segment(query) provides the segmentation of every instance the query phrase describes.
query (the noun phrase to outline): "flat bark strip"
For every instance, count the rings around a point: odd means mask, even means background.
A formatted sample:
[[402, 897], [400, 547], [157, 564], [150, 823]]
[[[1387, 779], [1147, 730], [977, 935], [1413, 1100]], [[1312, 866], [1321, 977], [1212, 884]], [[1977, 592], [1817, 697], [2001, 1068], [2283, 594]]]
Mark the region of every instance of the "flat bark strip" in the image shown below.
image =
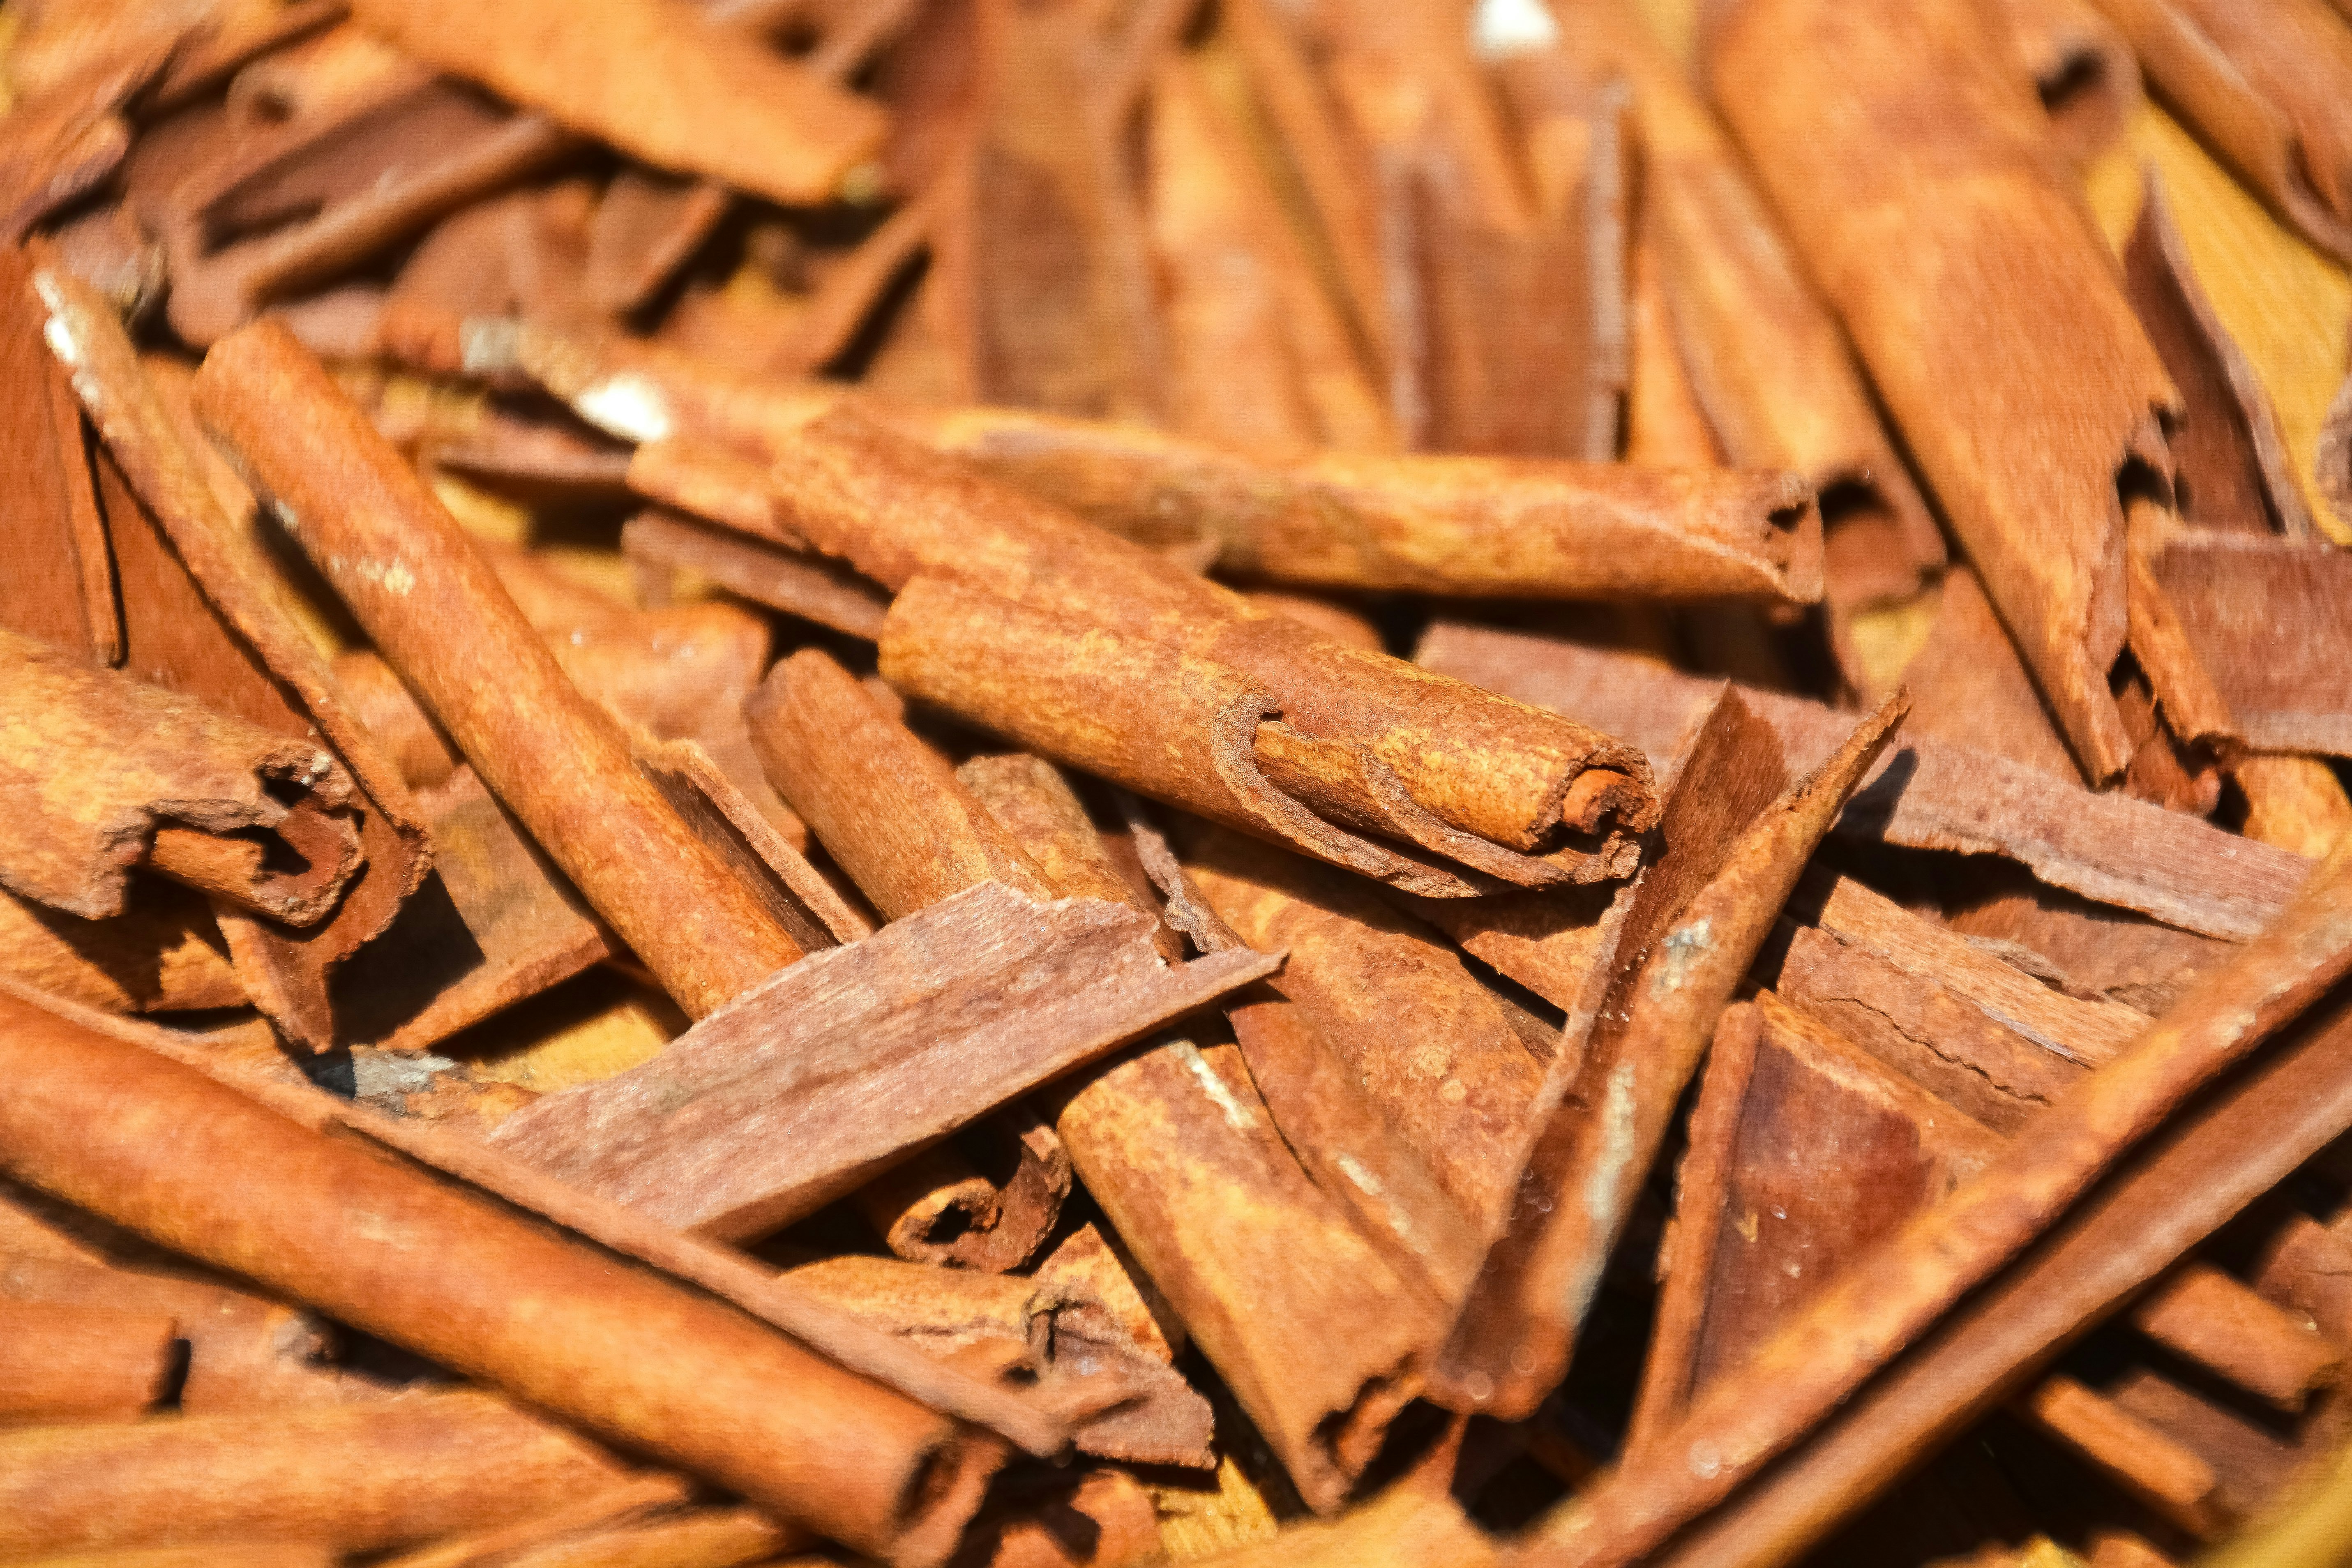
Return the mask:
[[[272, 503], [388, 658], [481, 775], [690, 1016], [705, 1014], [803, 952], [730, 867], [695, 837], [653, 784], [638, 775], [619, 727], [579, 693], [482, 557], [408, 465], [281, 326], [264, 321], [215, 346], [194, 382], [196, 407]], [[478, 675], [498, 669], [494, 686]]]
[[1747, 820], [1732, 812], [1715, 865], [1685, 865], [1686, 892], [1659, 903], [1654, 923], [1628, 931], [1619, 952], [1619, 973], [1632, 976], [1603, 1005], [1615, 1027], [1598, 1032], [1572, 1089], [1532, 1142], [1516, 1202], [1434, 1366], [1432, 1383], [1449, 1407], [1517, 1420], [1531, 1413], [1564, 1375], [1602, 1270], [1715, 1026], [1822, 836], [1901, 722], [1907, 702], [1900, 691], [1858, 726], [1832, 756]]
[[350, 777], [329, 752], [313, 742], [285, 737], [14, 633], [0, 632], [0, 774], [5, 781], [0, 879], [15, 892], [89, 920], [121, 912], [130, 868], [142, 864], [200, 891], [295, 924], [316, 922], [331, 910], [359, 865]]
[[[946, 1558], [998, 1455], [941, 1418], [811, 1353], [749, 1317], [651, 1273], [625, 1268], [488, 1202], [320, 1133], [321, 1094], [303, 1089], [269, 1094], [310, 1122], [293, 1121], [164, 1054], [179, 1043], [164, 1033], [144, 1050], [12, 997], [0, 1002], [0, 1044], [15, 1089], [0, 1114], [0, 1163], [14, 1176], [197, 1260], [236, 1273], [633, 1447], [715, 1480], [764, 1506], [900, 1563], [933, 1564]], [[344, 1223], [353, 1206], [377, 1216], [364, 1234]], [[527, 1319], [512, 1311], [519, 1295], [540, 1304]], [[787, 1408], [774, 1400], [778, 1387], [800, 1390]], [[151, 1136], [160, 1120], [175, 1129], [168, 1142]]]
[[2314, 527], [2276, 411], [2252, 362], [2224, 327], [2197, 277], [2163, 184], [2151, 169], [2140, 216], [2124, 252], [2126, 280], [2136, 310], [2183, 397], [2183, 426], [2169, 441], [2177, 465], [2174, 481], [2179, 510], [2191, 525], [2309, 539]]
[[[1704, 1395], [1649, 1458], [1629, 1461], [1582, 1511], [1550, 1532], [1545, 1560], [1582, 1565], [1627, 1563], [1657, 1546], [1801, 1437], [1900, 1350], [1924, 1337], [1967, 1291], [1983, 1283], [2054, 1225], [2093, 1184], [2191, 1094], [2306, 1008], [2352, 965], [2352, 844], [2334, 854], [2279, 921], [2193, 985], [2179, 1005], [2032, 1124], [1976, 1180], [1915, 1218], [1897, 1237], [1838, 1281], [1769, 1340], [1741, 1373]], [[1774, 1389], [1769, 1400], [1750, 1397], [1759, 1385]]]
[[[1722, 108], [1970, 557], [2089, 777], [2102, 784], [2121, 773], [2134, 749], [2108, 679], [2127, 642], [2121, 480], [2133, 467], [2169, 471], [2158, 416], [2177, 416], [2178, 395], [2124, 294], [2116, 268], [2046, 148], [2043, 111], [1986, 14], [1969, 0], [1883, 12], [1806, 0], [1754, 0], [1711, 33], [1706, 72]], [[1945, 286], [1956, 269], [1999, 284], [1964, 292]]]
[[853, 164], [878, 151], [885, 122], [877, 110], [671, 0], [638, 0], [601, 6], [590, 26], [560, 3], [481, 12], [461, 5], [425, 5], [360, 0], [358, 16], [419, 58], [660, 167], [708, 176], [788, 205], [827, 201]]
[[[2344, 1067], [2352, 1026], [2339, 994], [2296, 1026], [2286, 1040], [2157, 1138], [1978, 1298], [1862, 1389], [1832, 1423], [1659, 1559], [1678, 1567], [1788, 1562], [1845, 1518], [1857, 1499], [1868, 1497], [2026, 1380], [2067, 1344], [2123, 1305], [2147, 1283], [2352, 1124], [2352, 1077]], [[1536, 1562], [1620, 1560], [1581, 1550], [1564, 1559], [1540, 1548]], [[1674, 1454], [1683, 1455], [1687, 1428], [1675, 1435]]]
[[[1842, 838], [2004, 856], [2027, 867], [2042, 881], [2203, 934], [2243, 941], [2279, 915], [2310, 873], [2311, 861], [2137, 801], [2064, 786], [2040, 773], [1982, 752], [1923, 738], [1906, 738], [1892, 747], [1836, 826]], [[1425, 637], [1419, 657], [1432, 668], [1529, 702], [1588, 714], [1657, 754], [1670, 755], [1682, 725], [1717, 684], [1657, 668], [1637, 658], [1529, 635], [1441, 623]], [[1845, 719], [1820, 704], [1769, 693], [1743, 691], [1742, 698], [1779, 730], [1793, 763], [1827, 754]]]
[[1007, 888], [982, 884], [809, 965], [795, 965], [671, 1044], [658, 1058], [616, 1079], [546, 1097], [505, 1121], [492, 1145], [677, 1227], [739, 1240], [772, 1231], [857, 1185], [881, 1166], [1011, 1099], [1277, 968], [1279, 957], [1224, 953], [1169, 972], [1150, 945], [1149, 925], [1134, 911], [1086, 900], [1040, 906]]

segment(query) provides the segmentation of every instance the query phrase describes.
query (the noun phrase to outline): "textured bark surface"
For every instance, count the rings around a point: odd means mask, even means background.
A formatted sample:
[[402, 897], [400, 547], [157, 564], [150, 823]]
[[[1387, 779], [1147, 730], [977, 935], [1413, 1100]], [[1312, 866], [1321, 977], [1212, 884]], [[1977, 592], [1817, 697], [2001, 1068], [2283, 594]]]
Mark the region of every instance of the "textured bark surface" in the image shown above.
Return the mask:
[[568, 1182], [681, 1228], [743, 1240], [772, 1232], [856, 1187], [885, 1165], [1009, 1100], [1275, 970], [1279, 960], [1240, 952], [1170, 970], [1155, 952], [1145, 921], [1130, 910], [1084, 900], [1040, 904], [1003, 885], [982, 884], [860, 942], [803, 961], [702, 1022], [650, 1062], [615, 1079], [545, 1097], [502, 1122], [491, 1142]]

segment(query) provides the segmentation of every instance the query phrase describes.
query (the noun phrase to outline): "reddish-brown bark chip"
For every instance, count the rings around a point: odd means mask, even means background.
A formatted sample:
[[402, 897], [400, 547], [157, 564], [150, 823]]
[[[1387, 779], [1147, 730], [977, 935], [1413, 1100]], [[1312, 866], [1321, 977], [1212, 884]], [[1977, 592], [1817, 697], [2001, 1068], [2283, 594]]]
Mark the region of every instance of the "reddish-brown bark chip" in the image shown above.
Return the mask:
[[1246, 942], [1262, 950], [1287, 949], [1289, 958], [1273, 988], [1293, 1003], [1362, 1082], [1386, 1119], [1430, 1166], [1439, 1184], [1477, 1233], [1498, 1221], [1517, 1179], [1517, 1165], [1545, 1074], [1496, 1002], [1440, 939], [1385, 905], [1370, 888], [1283, 853], [1222, 833], [1193, 843], [1186, 866], [1208, 903]]
[[982, 884], [860, 942], [797, 964], [672, 1043], [658, 1058], [616, 1079], [546, 1097], [502, 1123], [492, 1142], [565, 1180], [682, 1227], [737, 1239], [765, 1234], [855, 1187], [880, 1166], [1046, 1080], [1274, 970], [1279, 961], [1251, 953], [1220, 954], [1170, 972], [1150, 945], [1146, 921], [1129, 909], [1086, 900], [1039, 905], [1011, 889]]

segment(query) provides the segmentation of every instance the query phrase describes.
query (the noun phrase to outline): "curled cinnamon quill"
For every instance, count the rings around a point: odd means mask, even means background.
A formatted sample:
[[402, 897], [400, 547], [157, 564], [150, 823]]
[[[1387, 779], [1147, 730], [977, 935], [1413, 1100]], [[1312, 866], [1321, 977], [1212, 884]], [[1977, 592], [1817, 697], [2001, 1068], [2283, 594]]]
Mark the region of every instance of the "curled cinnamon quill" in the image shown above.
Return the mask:
[[92, 668], [28, 638], [0, 629], [0, 745], [5, 745], [6, 838], [0, 845], [0, 877], [13, 891], [92, 920], [121, 911], [129, 868], [142, 862], [165, 877], [278, 920], [301, 925], [318, 921], [331, 910], [360, 862], [348, 777], [331, 754], [315, 743], [289, 740], [113, 672]]

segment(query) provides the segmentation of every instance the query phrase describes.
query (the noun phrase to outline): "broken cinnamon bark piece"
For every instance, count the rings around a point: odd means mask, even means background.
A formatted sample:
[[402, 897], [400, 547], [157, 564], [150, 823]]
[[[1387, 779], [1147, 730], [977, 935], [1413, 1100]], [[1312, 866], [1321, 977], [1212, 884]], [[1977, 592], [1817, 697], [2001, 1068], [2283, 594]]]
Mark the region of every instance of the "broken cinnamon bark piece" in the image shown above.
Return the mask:
[[2264, 537], [2201, 531], [2181, 533], [2166, 543], [2152, 563], [2187, 637], [2252, 745], [2267, 751], [2352, 755], [2352, 643], [2347, 643], [2343, 607], [2352, 591], [2352, 565], [2330, 547]]
[[[196, 381], [197, 407], [374, 636], [379, 646], [490, 785], [690, 1014], [707, 1013], [803, 952], [740, 879], [688, 828], [651, 784], [639, 776], [619, 729], [581, 695], [443, 507], [283, 328], [265, 321], [216, 346]], [[477, 672], [494, 667], [501, 673], [494, 689]]]
[[[855, 1188], [886, 1164], [1011, 1099], [1274, 970], [1279, 961], [1247, 952], [1214, 956], [1170, 973], [1150, 946], [1146, 923], [1130, 910], [1087, 900], [1039, 905], [1008, 887], [982, 885], [783, 973], [672, 1043], [656, 1060], [616, 1079], [545, 1097], [501, 1123], [491, 1143], [576, 1185], [641, 1209], [669, 1225], [734, 1239], [761, 1236]], [[1012, 996], [1035, 996], [1030, 1009], [1007, 1008]]]
[[102, 664], [115, 663], [122, 653], [122, 634], [106, 525], [87, 458], [85, 426], [69, 382], [45, 344], [39, 305], [30, 290], [35, 262], [25, 251], [13, 246], [0, 249], [0, 379], [6, 427], [16, 434], [19, 460], [9, 465], [6, 479], [6, 536], [15, 565], [0, 584], [0, 625]]
[[423, 59], [476, 81], [574, 131], [597, 137], [658, 167], [701, 174], [786, 205], [819, 203], [835, 196], [850, 168], [877, 151], [887, 121], [879, 110], [704, 17], [682, 0], [639, 0], [603, 6], [589, 23], [559, 5], [483, 13], [460, 5], [411, 5], [363, 0], [353, 8], [360, 20]]
[[131, 671], [286, 736], [323, 741], [352, 777], [362, 864], [329, 920], [299, 933], [227, 912], [223, 922], [247, 988], [289, 1036], [323, 1048], [334, 1028], [329, 977], [336, 967], [383, 931], [425, 873], [425, 830], [419, 809], [345, 705], [327, 665], [291, 613], [281, 579], [247, 525], [250, 506], [226, 507], [217, 458], [138, 359], [124, 330], [85, 287], [43, 262], [31, 281], [45, 313], [44, 333], [105, 444], [95, 462], [122, 614], [125, 664]]
[[1021, 1101], [973, 1125], [955, 1140], [918, 1155], [861, 1187], [852, 1199], [898, 1256], [917, 1262], [957, 1266], [986, 1272], [1003, 1272], [1025, 1264], [1055, 1229], [1072, 1186], [1070, 1158], [1051, 1126]]
[[[1718, 100], [1948, 514], [2089, 778], [2103, 784], [2121, 775], [2135, 748], [2109, 684], [2127, 643], [2123, 489], [2137, 472], [2169, 472], [2161, 419], [2178, 416], [2179, 397], [2077, 203], [2044, 152], [2042, 110], [1990, 18], [1964, 3], [1864, 18], [1808, 0], [1752, 0], [1711, 34], [1708, 69]], [[1941, 285], [1957, 268], [2002, 284], [1962, 297]], [[1876, 237], [1899, 232], [1905, 243], [1890, 249]]]
[[[2044, 774], [1983, 752], [1921, 737], [1898, 741], [1834, 829], [1842, 838], [2006, 857], [2054, 888], [2156, 917], [2186, 931], [2243, 941], [2277, 917], [2310, 872], [2311, 861], [2127, 798], [2061, 786]], [[1672, 756], [1684, 724], [1717, 691], [1718, 684], [1672, 671], [1638, 658], [1514, 632], [1441, 622], [1424, 638], [1418, 657], [1433, 668], [1521, 700], [1591, 716], [1657, 755]], [[1827, 755], [1845, 730], [1845, 718], [1821, 705], [1769, 692], [1742, 691], [1740, 700], [1773, 724], [1794, 763]], [[2045, 952], [2053, 943], [2021, 938]]]
[[1349, 879], [1229, 834], [1210, 834], [1192, 842], [1185, 867], [1207, 902], [1247, 943], [1263, 951], [1288, 950], [1289, 959], [1272, 988], [1288, 1000], [1366, 1088], [1381, 1114], [1424, 1162], [1475, 1235], [1491, 1228], [1509, 1201], [1527, 1127], [1544, 1079], [1543, 1066], [1521, 1041], [1496, 1004], [1445, 946]]
[[2313, 527], [2275, 408], [2252, 363], [2220, 320], [2194, 269], [2164, 184], [2151, 169], [2140, 216], [2124, 252], [2126, 280], [2135, 308], [2181, 395], [2185, 411], [2181, 428], [2170, 437], [2176, 502], [2185, 521], [2198, 527], [2277, 533], [2297, 540], [2309, 538]]
[[[1649, 1550], [1799, 1438], [1897, 1351], [1913, 1343], [1969, 1289], [1990, 1279], [2053, 1225], [2116, 1159], [2188, 1095], [2304, 1011], [2352, 965], [2352, 931], [2341, 910], [2352, 876], [2352, 849], [2335, 854], [2275, 924], [2193, 985], [2180, 1005], [2025, 1130], [1979, 1177], [1917, 1217], [1775, 1333], [1737, 1375], [1701, 1398], [1649, 1458], [1632, 1460], [1582, 1514], [1550, 1532], [1545, 1550], [1562, 1563], [1624, 1563]], [[1769, 1403], [1748, 1399], [1758, 1381], [1779, 1381]], [[1687, 1462], [1695, 1449], [1714, 1467]]]
[[8, 838], [0, 850], [0, 869], [12, 891], [89, 920], [121, 911], [128, 872], [137, 863], [213, 897], [292, 925], [314, 923], [327, 914], [357, 868], [361, 852], [350, 806], [351, 781], [333, 757], [316, 743], [289, 740], [114, 672], [96, 669], [32, 639], [0, 630], [0, 734], [6, 737]]
[[2344, 113], [2344, 92], [2352, 80], [2352, 35], [2320, 0], [2287, 0], [2254, 12], [2210, 0], [2097, 0], [2102, 8], [2130, 40], [2156, 89], [2290, 226], [2338, 261], [2352, 259], [2352, 125]]
[[[1832, 755], [1759, 811], [1692, 801], [1691, 812], [1723, 811], [1724, 820], [1686, 835], [1687, 858], [1653, 896], [1654, 914], [1630, 922], [1620, 941], [1619, 977], [1570, 1092], [1528, 1142], [1527, 1170], [1512, 1209], [1438, 1359], [1433, 1381], [1454, 1407], [1523, 1419], [1561, 1379], [1602, 1272], [1717, 1017], [1763, 942], [1816, 846], [1901, 723], [1906, 702], [1900, 691], [1858, 726]], [[1676, 824], [1662, 825], [1671, 845]]]
[[630, 562], [656, 574], [666, 587], [647, 594], [655, 603], [678, 570], [693, 574], [741, 598], [866, 640], [877, 639], [888, 601], [868, 580], [823, 557], [791, 551], [657, 509], [642, 513], [625, 525], [620, 543]]

